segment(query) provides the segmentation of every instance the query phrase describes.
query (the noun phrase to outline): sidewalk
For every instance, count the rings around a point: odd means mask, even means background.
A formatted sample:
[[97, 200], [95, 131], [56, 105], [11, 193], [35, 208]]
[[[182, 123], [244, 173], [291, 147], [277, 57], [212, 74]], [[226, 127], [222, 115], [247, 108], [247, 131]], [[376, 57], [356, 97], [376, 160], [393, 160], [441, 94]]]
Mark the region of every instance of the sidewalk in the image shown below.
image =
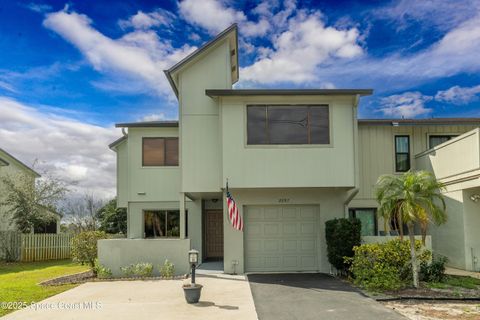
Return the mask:
[[480, 279], [480, 272], [475, 272], [467, 271], [459, 269], [447, 267], [446, 270], [446, 274], [450, 275], [465, 276], [469, 276], [475, 278]]

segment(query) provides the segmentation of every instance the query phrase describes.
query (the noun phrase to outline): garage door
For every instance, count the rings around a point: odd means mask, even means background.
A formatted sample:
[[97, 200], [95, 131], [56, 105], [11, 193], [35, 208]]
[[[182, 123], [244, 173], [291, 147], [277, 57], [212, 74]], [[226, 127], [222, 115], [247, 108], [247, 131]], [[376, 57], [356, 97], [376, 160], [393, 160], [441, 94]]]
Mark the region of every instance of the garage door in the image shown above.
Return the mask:
[[244, 232], [245, 267], [246, 272], [273, 272], [296, 271], [318, 271], [318, 222], [319, 214], [317, 206], [300, 206], [286, 205], [284, 206], [246, 206], [244, 212], [245, 225]]

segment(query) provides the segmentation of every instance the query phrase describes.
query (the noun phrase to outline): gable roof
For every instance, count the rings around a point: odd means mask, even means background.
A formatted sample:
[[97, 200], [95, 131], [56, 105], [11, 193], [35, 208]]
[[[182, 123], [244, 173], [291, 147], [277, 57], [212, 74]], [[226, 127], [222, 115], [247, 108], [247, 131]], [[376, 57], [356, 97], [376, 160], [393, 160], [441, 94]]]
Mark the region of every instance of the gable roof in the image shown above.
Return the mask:
[[121, 137], [110, 144], [107, 146], [111, 149], [113, 149], [128, 138], [128, 137], [129, 136], [125, 135]]
[[[6, 158], [10, 158], [15, 162], [28, 171], [32, 173], [36, 177], [40, 177], [41, 175], [31, 168], [22, 162], [6, 151], [4, 149], [0, 148], [0, 162], [4, 164], [2, 165], [8, 165], [10, 164], [7, 160]], [[4, 154], [2, 157], [2, 153]]]
[[219, 42], [229, 38], [234, 48], [231, 52], [233, 58], [232, 65], [232, 84], [237, 83], [239, 76], [238, 49], [238, 29], [237, 24], [232, 24], [232, 25], [220, 33], [214, 38], [206, 43], [198, 49], [190, 54], [179, 62], [167, 70], [163, 70], [175, 94], [178, 99], [178, 90], [177, 83], [175, 78], [176, 74], [185, 66], [190, 62], [197, 58], [201, 54], [205, 52]]
[[282, 96], [291, 95], [359, 95], [364, 96], [373, 94], [373, 89], [208, 89], [204, 91], [208, 97], [231, 96], [252, 96], [275, 95], [284, 95]]

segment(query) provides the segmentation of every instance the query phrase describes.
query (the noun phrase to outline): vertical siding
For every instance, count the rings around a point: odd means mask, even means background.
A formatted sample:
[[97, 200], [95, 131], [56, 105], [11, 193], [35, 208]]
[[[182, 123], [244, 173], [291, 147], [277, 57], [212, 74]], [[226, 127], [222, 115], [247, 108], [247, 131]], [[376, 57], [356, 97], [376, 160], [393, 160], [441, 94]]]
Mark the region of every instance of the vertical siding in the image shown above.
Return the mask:
[[383, 174], [394, 174], [394, 136], [397, 135], [405, 134], [410, 136], [411, 164], [414, 166], [414, 157], [415, 155], [428, 149], [428, 138], [429, 134], [461, 134], [476, 128], [476, 126], [468, 125], [436, 125], [402, 126], [395, 127], [384, 125], [371, 125], [359, 124], [359, 158], [360, 180], [360, 190], [354, 200], [374, 200], [373, 192], [374, 186], [379, 176]]

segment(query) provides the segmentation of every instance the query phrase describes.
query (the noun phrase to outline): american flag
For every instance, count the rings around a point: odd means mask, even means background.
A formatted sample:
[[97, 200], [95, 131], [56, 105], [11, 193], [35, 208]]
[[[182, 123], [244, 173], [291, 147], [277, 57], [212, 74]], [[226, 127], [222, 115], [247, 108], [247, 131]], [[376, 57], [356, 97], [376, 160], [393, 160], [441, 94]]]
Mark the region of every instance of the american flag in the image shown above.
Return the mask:
[[228, 189], [228, 182], [227, 184], [226, 191], [226, 195], [227, 205], [229, 216], [230, 221], [233, 227], [234, 228], [240, 231], [243, 231], [243, 220], [240, 214], [237, 206], [235, 202]]

